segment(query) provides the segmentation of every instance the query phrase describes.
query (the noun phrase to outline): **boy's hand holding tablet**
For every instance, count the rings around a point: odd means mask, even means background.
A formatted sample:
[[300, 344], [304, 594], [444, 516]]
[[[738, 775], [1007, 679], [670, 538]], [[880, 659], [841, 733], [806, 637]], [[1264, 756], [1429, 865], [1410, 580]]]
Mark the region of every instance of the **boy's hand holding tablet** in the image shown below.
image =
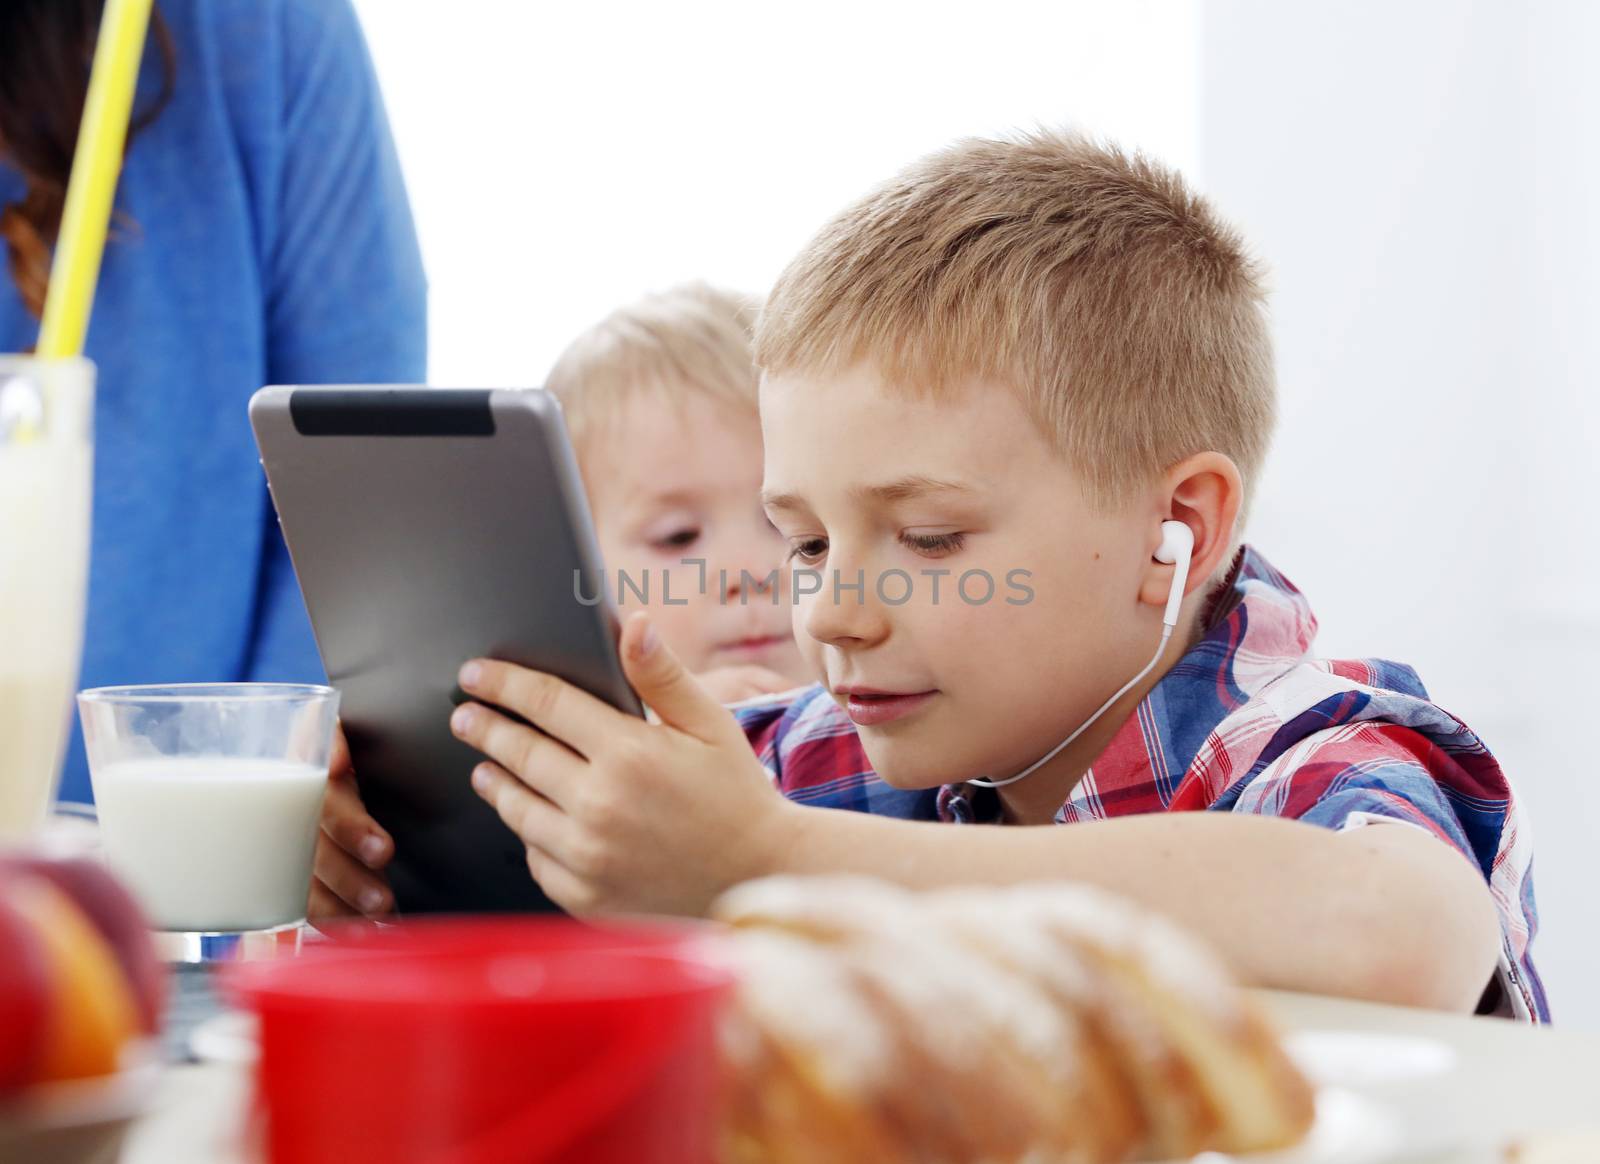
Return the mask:
[[[660, 723], [643, 722], [552, 676], [492, 660], [469, 661], [460, 672], [461, 687], [477, 701], [456, 709], [450, 724], [459, 738], [489, 758], [472, 772], [473, 786], [527, 846], [529, 869], [550, 899], [576, 913], [618, 910], [701, 915], [721, 890], [766, 871], [784, 818], [798, 810], [776, 791], [735, 720], [660, 640], [642, 612], [625, 622], [620, 647], [625, 675]], [[535, 726], [520, 724], [495, 708], [511, 711]]]
[[[343, 733], [337, 734], [329, 787], [325, 800], [308, 915], [324, 919], [359, 915], [380, 916], [394, 909], [393, 895], [382, 873], [396, 851], [391, 837], [364, 808]], [[682, 677], [683, 687], [698, 686], [697, 698], [721, 712], [721, 704], [784, 690], [792, 683], [759, 667], [729, 667], [690, 677], [663, 643], [657, 670], [669, 666]], [[488, 663], [479, 673], [478, 686], [462, 683], [463, 690], [514, 711], [533, 722], [527, 709], [504, 701], [524, 693], [540, 699], [548, 686], [566, 687], [559, 679], [506, 664]], [[493, 762], [484, 764], [473, 782], [485, 781], [480, 793], [496, 809], [515, 800], [515, 789], [501, 793], [508, 771]], [[788, 806], [757, 763], [755, 769], [765, 811]], [[721, 736], [731, 729], [738, 740], [737, 759], [744, 768], [754, 763], [745, 735], [724, 715]], [[608, 831], [587, 827], [586, 838], [600, 843], [629, 826], [628, 820], [618, 819]], [[557, 898], [557, 903], [575, 911], [604, 907], [599, 896], [591, 908]], [[584, 812], [564, 822], [568, 830], [584, 830]], [[540, 781], [535, 771], [528, 780], [530, 797], [537, 797]], [[499, 699], [486, 685], [496, 682], [506, 685], [508, 693]], [[539, 881], [538, 855], [529, 848], [530, 869]], [[637, 690], [641, 680], [624, 655], [625, 667]], [[738, 823], [739, 833], [750, 834], [753, 814]], [[695, 868], [679, 865], [678, 874], [695, 880]], [[471, 728], [488, 732], [485, 721], [474, 716]], [[568, 687], [572, 700], [592, 697]], [[628, 801], [627, 808], [643, 812], [642, 803]], [[709, 814], [719, 806], [709, 802], [703, 809]], [[715, 718], [708, 713], [698, 713], [705, 723]], [[596, 877], [590, 879], [596, 892], [601, 888]], [[493, 719], [518, 727], [500, 715]], [[643, 621], [642, 613], [629, 622]], [[636, 717], [623, 716], [633, 725]]]

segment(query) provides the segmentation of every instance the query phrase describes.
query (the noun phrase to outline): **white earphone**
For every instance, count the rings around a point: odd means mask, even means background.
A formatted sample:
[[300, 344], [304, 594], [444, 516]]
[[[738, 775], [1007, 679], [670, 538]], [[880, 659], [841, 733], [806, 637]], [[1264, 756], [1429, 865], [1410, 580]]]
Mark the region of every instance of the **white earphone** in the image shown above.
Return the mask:
[[1179, 608], [1185, 592], [1194, 545], [1194, 535], [1190, 526], [1182, 521], [1171, 520], [1161, 523], [1162, 539], [1153, 556], [1157, 562], [1176, 565], [1165, 608], [1163, 622], [1169, 632], [1177, 624]]
[[1146, 666], [1116, 692], [1069, 736], [1038, 760], [1019, 773], [1000, 780], [969, 779], [966, 783], [985, 788], [1000, 788], [1020, 781], [1054, 758], [1080, 736], [1157, 665], [1176, 626], [1187, 583], [1194, 542], [1193, 531], [1186, 523], [1170, 519], [1161, 524], [1161, 541], [1153, 555], [1156, 561], [1175, 566], [1163, 616], [1163, 628], [1160, 643]]

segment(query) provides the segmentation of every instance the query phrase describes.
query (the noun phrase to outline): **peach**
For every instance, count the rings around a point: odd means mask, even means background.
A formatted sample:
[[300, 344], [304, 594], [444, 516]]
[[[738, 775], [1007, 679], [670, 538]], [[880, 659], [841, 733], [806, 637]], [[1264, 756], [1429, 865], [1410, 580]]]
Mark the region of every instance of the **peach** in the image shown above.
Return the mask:
[[157, 956], [147, 920], [130, 893], [100, 862], [80, 858], [57, 860], [13, 855], [0, 858], [0, 881], [9, 868], [42, 876], [67, 893], [95, 925], [114, 951], [133, 990], [139, 1012], [141, 1030], [152, 1035], [158, 1031], [166, 999], [166, 969]]
[[8, 896], [12, 907], [33, 925], [47, 964], [51, 987], [47, 1028], [41, 1055], [31, 1079], [38, 1082], [87, 1077], [115, 1072], [123, 1046], [139, 1035], [140, 1017], [133, 991], [110, 944], [68, 894], [41, 876], [8, 877]]
[[6, 901], [4, 876], [0, 873], [0, 1096], [19, 1087], [31, 1079], [41, 1057], [46, 1037], [51, 994], [48, 964], [38, 936], [29, 922]]

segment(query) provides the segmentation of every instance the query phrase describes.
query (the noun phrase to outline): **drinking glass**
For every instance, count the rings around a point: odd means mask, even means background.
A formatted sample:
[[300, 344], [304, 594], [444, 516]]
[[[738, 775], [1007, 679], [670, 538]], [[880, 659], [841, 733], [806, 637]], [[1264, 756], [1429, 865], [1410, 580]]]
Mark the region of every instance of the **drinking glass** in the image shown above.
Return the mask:
[[0, 843], [26, 838], [40, 830], [55, 792], [68, 729], [81, 652], [89, 546], [93, 452], [92, 431], [95, 373], [93, 364], [82, 358], [47, 360], [0, 355]]
[[202, 937], [296, 930], [305, 919], [314, 850], [337, 718], [338, 692], [325, 686], [234, 683], [230, 684], [98, 688], [78, 696], [105, 855], [110, 866], [133, 891], [158, 929], [189, 936], [192, 954], [175, 953], [175, 960], [214, 960], [215, 954], [202, 954]]

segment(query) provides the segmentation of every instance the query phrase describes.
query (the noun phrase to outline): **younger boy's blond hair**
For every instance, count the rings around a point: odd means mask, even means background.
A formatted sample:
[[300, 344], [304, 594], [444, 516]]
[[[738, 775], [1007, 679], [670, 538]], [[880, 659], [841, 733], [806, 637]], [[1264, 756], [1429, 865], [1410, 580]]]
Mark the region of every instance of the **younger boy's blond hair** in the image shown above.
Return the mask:
[[1112, 507], [1184, 457], [1208, 449], [1228, 454], [1240, 467], [1248, 499], [1268, 447], [1275, 417], [1275, 385], [1261, 274], [1235, 233], [1169, 168], [1073, 134], [1041, 131], [1011, 140], [968, 139], [918, 162], [833, 220], [783, 272], [757, 325], [756, 361], [768, 374], [833, 372], [869, 360], [892, 385], [932, 393], [973, 378], [1005, 383], [1019, 391], [1032, 416], [1084, 479], [1091, 502]]
[[733, 410], [756, 414], [759, 377], [752, 357], [752, 329], [760, 300], [695, 281], [650, 295], [618, 309], [577, 337], [562, 353], [548, 375], [545, 387], [559, 398], [575, 445], [622, 411], [630, 399], [641, 393], [659, 393], [673, 401], [693, 392], [704, 393]]

